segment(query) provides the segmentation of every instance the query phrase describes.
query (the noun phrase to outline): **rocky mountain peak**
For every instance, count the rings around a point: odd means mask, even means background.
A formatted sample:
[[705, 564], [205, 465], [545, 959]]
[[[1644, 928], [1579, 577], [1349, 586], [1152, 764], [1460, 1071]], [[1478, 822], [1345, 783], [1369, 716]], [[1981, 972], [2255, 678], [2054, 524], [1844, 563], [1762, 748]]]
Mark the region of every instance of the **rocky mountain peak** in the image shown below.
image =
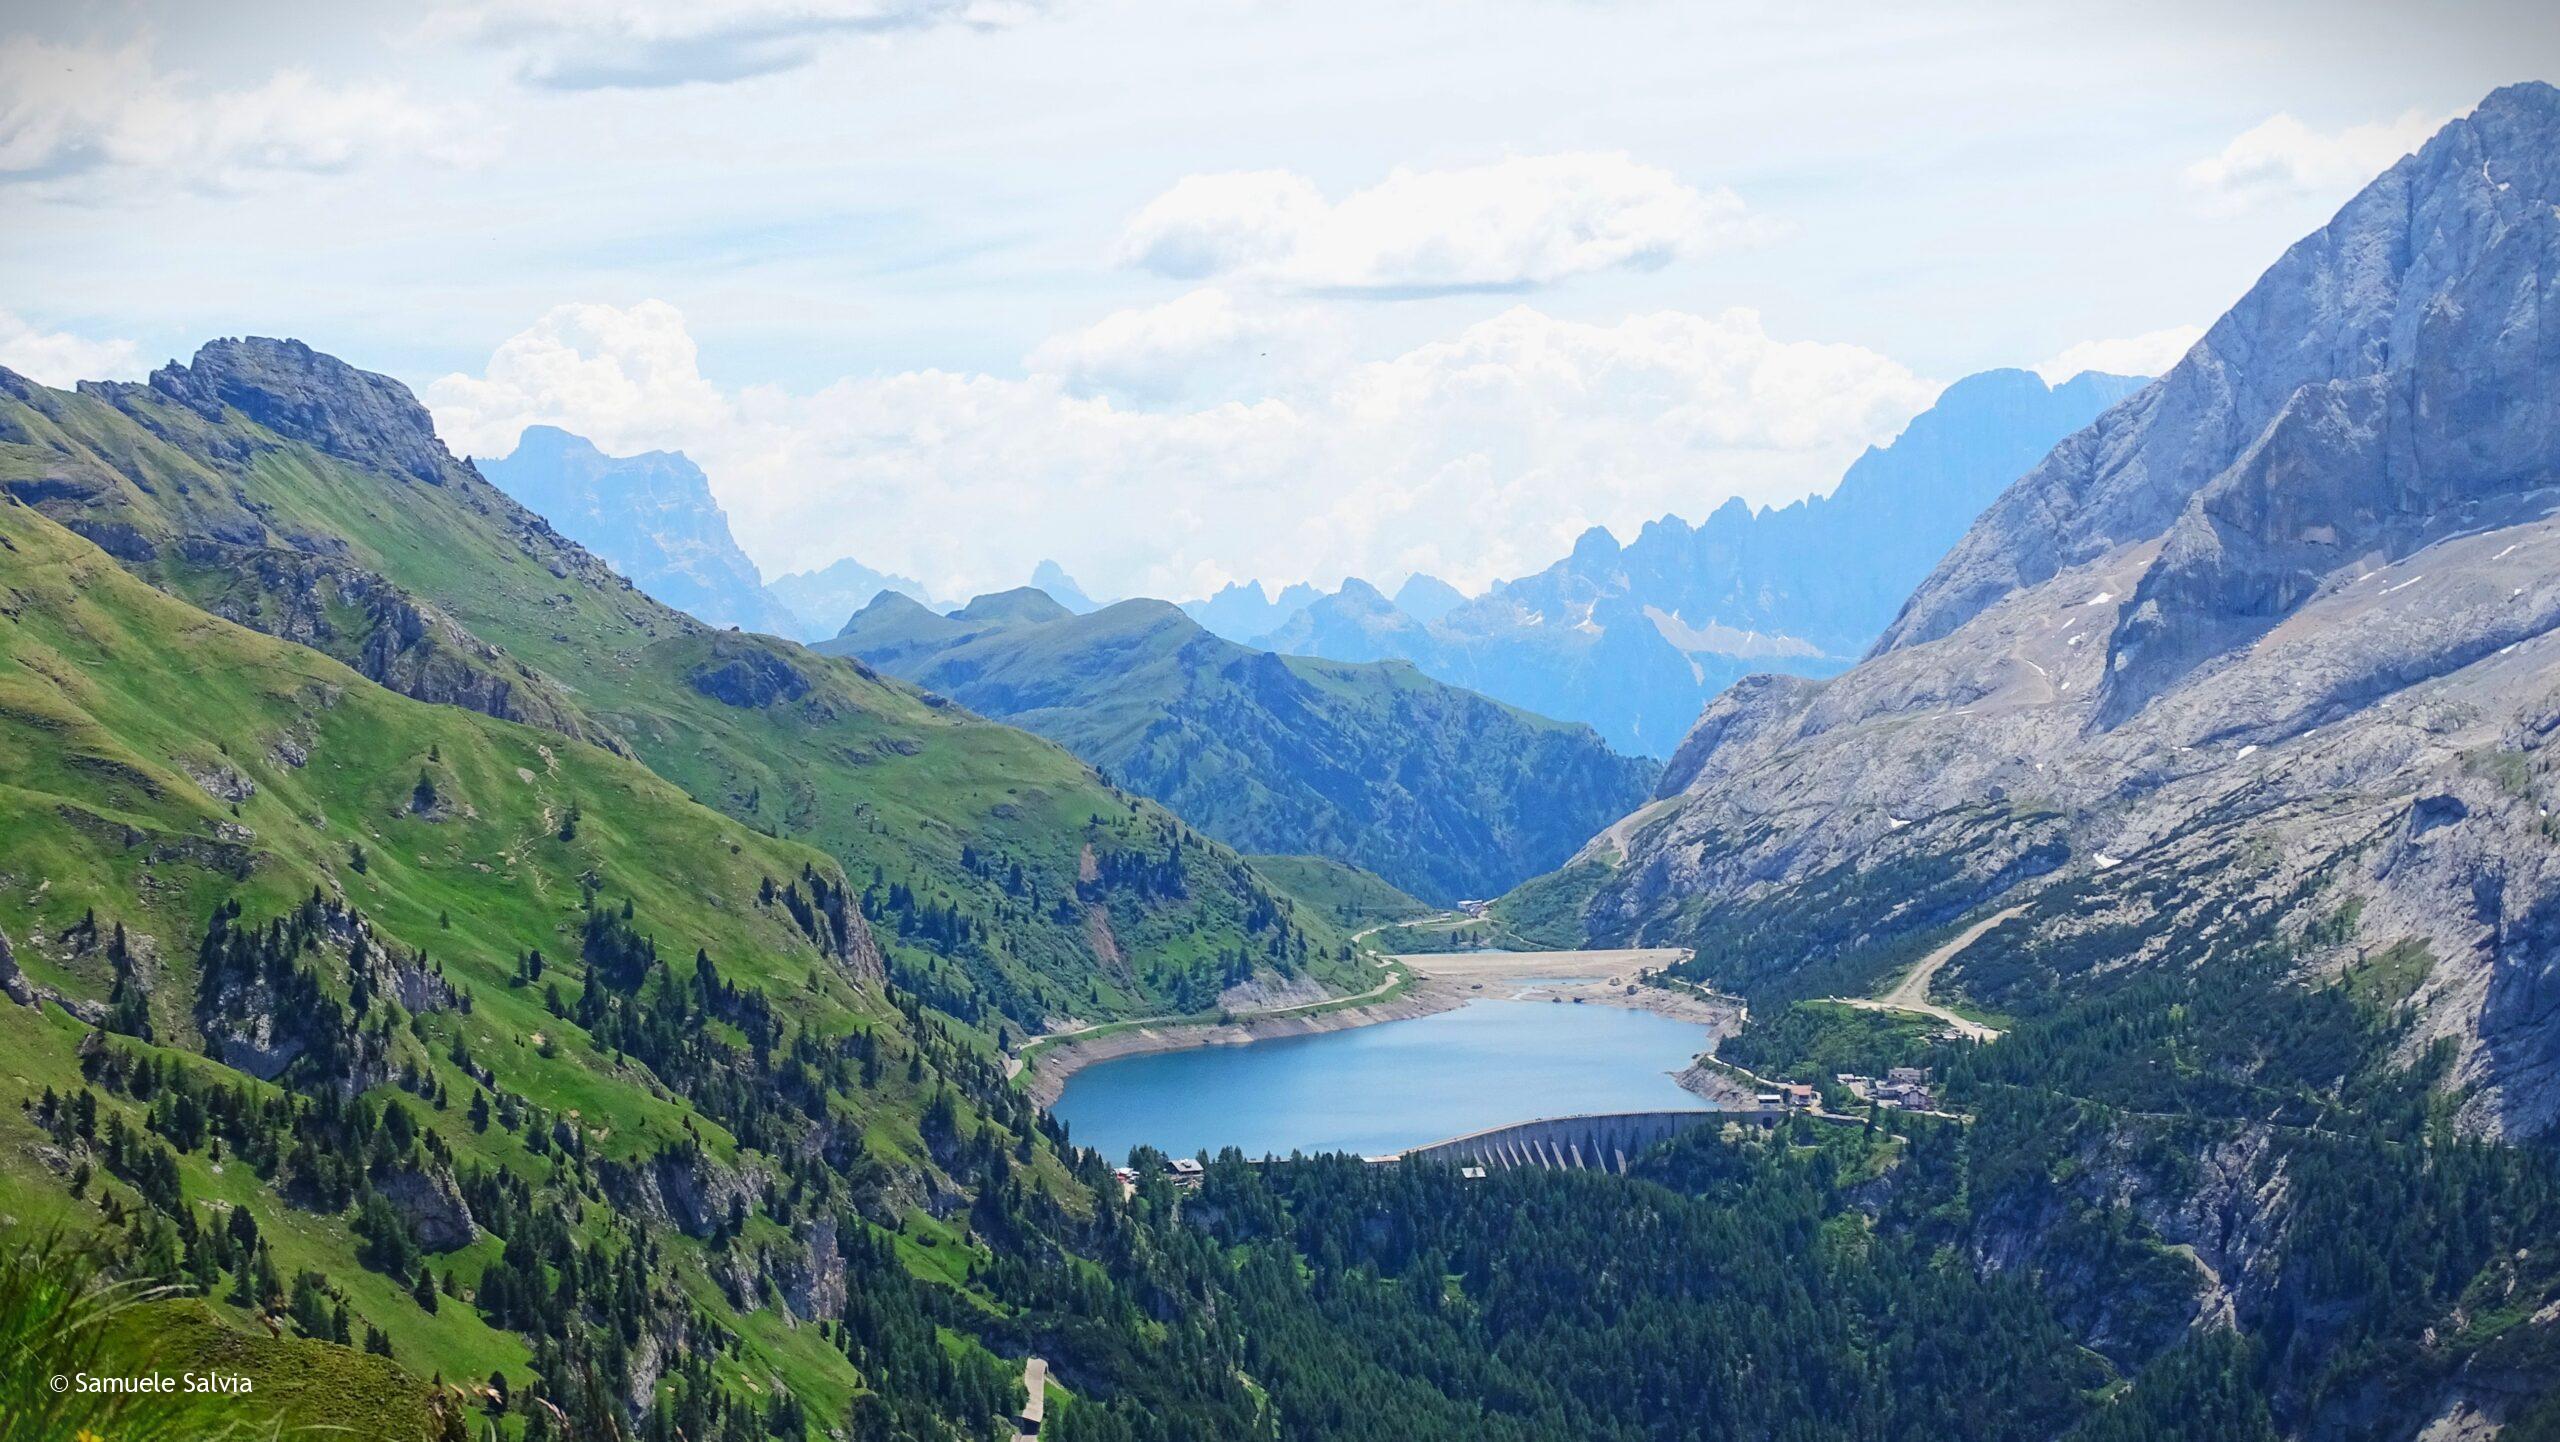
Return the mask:
[[1359, 577], [1346, 577], [1336, 594], [1343, 604], [1362, 610], [1380, 610], [1390, 608], [1393, 604], [1375, 585]]
[[296, 340], [252, 337], [217, 339], [201, 347], [190, 364], [173, 362], [152, 373], [150, 387], [212, 419], [228, 406], [278, 434], [307, 443], [327, 453], [441, 486], [462, 470], [436, 434], [431, 416], [406, 387], [393, 379], [359, 369]]
[[1097, 610], [1100, 603], [1094, 599], [1053, 559], [1044, 559], [1035, 567], [1027, 589], [1040, 591], [1072, 613], [1082, 614]]
[[1400, 586], [1394, 597], [1396, 607], [1426, 625], [1435, 623], [1465, 603], [1469, 597], [1449, 583], [1426, 573], [1414, 573]]
[[[2270, 464], [2301, 464], [2311, 433], [2327, 425], [2391, 425], [2420, 418], [2420, 393], [2409, 385], [2369, 385], [2376, 377], [2428, 375], [2426, 401], [2465, 406], [2460, 417], [2438, 411], [2424, 428], [2437, 453], [2406, 451], [2419, 433], [2376, 435], [2361, 449], [2371, 458], [2399, 446], [2407, 453], [2394, 471], [2373, 474], [2350, 508], [2407, 517], [2425, 497], [2386, 494], [2391, 478], [2449, 463], [2481, 480], [2514, 462], [2527, 437], [2550, 425], [2545, 392], [2489, 392], [2461, 379], [2480, 364], [2535, 344], [2551, 249], [2560, 231], [2560, 90], [2533, 83], [2503, 88], [2368, 185], [2327, 225], [2293, 245], [2168, 375], [2063, 443], [2003, 495], [1919, 588], [1877, 646], [1878, 653], [1942, 637], [2002, 597], [2116, 549], [2166, 535], [2196, 497], [2263, 441], [2290, 407], [2297, 413]], [[2277, 605], [2284, 586], [2261, 587], [2257, 605]], [[2336, 389], [2327, 400], [2304, 395], [2314, 386]]]
[[1604, 562], [1618, 555], [1621, 549], [1613, 534], [1605, 527], [1596, 525], [1586, 529], [1577, 539], [1570, 554], [1573, 560], [1587, 563]]

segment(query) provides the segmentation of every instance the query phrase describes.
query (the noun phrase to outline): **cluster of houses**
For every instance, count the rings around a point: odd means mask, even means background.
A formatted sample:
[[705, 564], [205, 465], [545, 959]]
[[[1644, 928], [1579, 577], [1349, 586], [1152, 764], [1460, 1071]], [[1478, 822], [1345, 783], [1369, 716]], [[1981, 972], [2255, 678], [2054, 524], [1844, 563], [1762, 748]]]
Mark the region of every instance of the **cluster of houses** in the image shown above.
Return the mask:
[[1857, 1097], [1879, 1107], [1918, 1111], [1935, 1111], [1937, 1107], [1929, 1086], [1931, 1075], [1928, 1068], [1902, 1066], [1893, 1068], [1881, 1079], [1853, 1073], [1839, 1073], [1835, 1078], [1839, 1085]]
[[[1205, 1164], [1196, 1158], [1171, 1158], [1164, 1164], [1163, 1173], [1178, 1187], [1198, 1187], [1205, 1176]], [[1123, 1166], [1114, 1169], [1114, 1174], [1124, 1188], [1134, 1188], [1140, 1179], [1141, 1173], [1135, 1168]]]
[[1820, 1097], [1818, 1089], [1812, 1085], [1789, 1083], [1755, 1093], [1755, 1103], [1758, 1109], [1765, 1111], [1819, 1111]]

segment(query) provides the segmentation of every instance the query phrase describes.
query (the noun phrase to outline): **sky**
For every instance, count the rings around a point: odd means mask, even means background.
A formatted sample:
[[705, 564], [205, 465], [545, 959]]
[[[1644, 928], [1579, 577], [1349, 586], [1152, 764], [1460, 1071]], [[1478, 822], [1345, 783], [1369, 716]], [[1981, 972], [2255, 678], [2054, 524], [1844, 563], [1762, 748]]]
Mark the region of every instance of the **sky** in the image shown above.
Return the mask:
[[0, 363], [44, 382], [136, 377], [220, 334], [290, 335], [411, 385], [458, 454], [505, 455], [526, 424], [563, 425], [615, 453], [680, 448], [702, 465], [742, 544], [769, 576], [851, 556], [953, 596], [1015, 584], [1053, 557], [1095, 594], [1205, 595], [1222, 584], [1437, 574], [1469, 590], [1549, 564], [1584, 530], [1822, 493], [1957, 377], [1992, 368], [2162, 370], [2290, 243], [2427, 134], [2503, 82], [2560, 78], [2560, 7], [2522, 4], [1738, 4], [1589, 0], [473, 0], [0, 3]]

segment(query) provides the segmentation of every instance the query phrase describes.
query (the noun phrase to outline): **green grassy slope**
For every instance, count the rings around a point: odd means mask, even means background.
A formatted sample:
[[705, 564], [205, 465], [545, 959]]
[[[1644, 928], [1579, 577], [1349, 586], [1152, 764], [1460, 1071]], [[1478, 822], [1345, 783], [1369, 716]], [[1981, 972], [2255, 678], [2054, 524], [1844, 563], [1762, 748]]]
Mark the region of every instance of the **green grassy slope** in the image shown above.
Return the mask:
[[[923, 1178], [942, 1174], [925, 1134], [929, 1095], [954, 1095], [962, 1126], [977, 1112], [912, 1038], [857, 928], [850, 946], [819, 946], [782, 901], [761, 901], [763, 881], [838, 876], [830, 858], [721, 818], [632, 762], [543, 731], [393, 696], [323, 657], [202, 615], [128, 577], [106, 556], [20, 505], [0, 505], [0, 554], [8, 599], [0, 629], [0, 892], [21, 980], [133, 1035], [108, 1041], [61, 1009], [0, 1002], [0, 1096], [16, 1104], [98, 1088], [102, 1129], [120, 1117], [141, 1134], [153, 1108], [96, 1080], [111, 1054], [270, 1100], [332, 1088], [406, 1099], [447, 1175], [486, 1166], [545, 1181], [581, 1176], [699, 1151], [709, 1168], [770, 1166], [675, 1078], [546, 1007], [553, 988], [575, 1005], [597, 981], [580, 948], [590, 891], [607, 910], [625, 903], [670, 962], [707, 954], [730, 983], [788, 999], [789, 1033], [829, 1047], [866, 1033], [885, 1061], [872, 1085], [833, 1096], [826, 1109], [878, 1166]], [[218, 906], [233, 905], [253, 925], [318, 895], [412, 973], [419, 1005], [405, 1010], [377, 985], [364, 1064], [343, 1077], [287, 1069], [264, 1084], [196, 1053], [220, 1049], [196, 951]], [[176, 1153], [179, 1184], [207, 1226], [249, 1209], [285, 1280], [308, 1268], [324, 1273], [360, 1323], [381, 1328], [400, 1363], [418, 1376], [522, 1376], [532, 1356], [525, 1340], [456, 1304], [423, 1311], [406, 1282], [358, 1264], [359, 1242], [336, 1208], [282, 1205], [295, 1171], [269, 1176], [217, 1147]], [[13, 1104], [0, 1108], [0, 1212], [145, 1229], [139, 1190]], [[804, 1336], [750, 1351], [740, 1365], [840, 1408], [858, 1386], [847, 1358]], [[667, 1234], [668, 1283], [725, 1324], [739, 1324], [698, 1245]], [[568, 1198], [581, 1236], [618, 1236], [614, 1206], [594, 1183]], [[464, 1100], [483, 1093], [525, 1110], [521, 1125], [474, 1126]], [[486, 1239], [434, 1260], [467, 1285], [498, 1249]], [[319, 967], [326, 994], [351, 1003], [357, 969]], [[542, 985], [518, 983], [519, 957], [537, 949], [551, 959]], [[96, 1173], [76, 1201], [64, 1194], [73, 1166]], [[236, 1323], [254, 1309], [218, 1299], [206, 1304]]]
[[810, 842], [839, 860], [866, 896], [893, 967], [934, 1005], [989, 1031], [1034, 1029], [1049, 1017], [1143, 1014], [1206, 1004], [1239, 968], [1307, 969], [1332, 980], [1351, 976], [1341, 937], [1317, 917], [1300, 924], [1230, 851], [1203, 843], [1163, 811], [1114, 791], [1061, 749], [871, 673], [770, 638], [713, 631], [643, 595], [446, 454], [404, 389], [284, 342], [219, 342], [149, 386], [90, 387], [76, 396], [0, 375], [0, 485], [95, 539], [147, 579], [223, 615], [319, 648], [410, 694], [493, 712], [625, 748], [697, 798], [760, 829]]
[[1166, 603], [1129, 600], [1083, 616], [985, 598], [953, 618], [933, 618], [902, 598], [865, 610], [820, 651], [863, 658], [978, 709], [1055, 739], [1129, 788], [1163, 802], [1215, 837], [1250, 852], [1323, 855], [1359, 866], [1416, 895], [1441, 903], [1497, 893], [1564, 860], [1594, 832], [1644, 800], [1656, 766], [1611, 753], [1587, 727], [1550, 721], [1427, 678], [1406, 663], [1350, 664], [1265, 654], [1218, 638]]
[[1433, 908], [1366, 871], [1323, 857], [1296, 855], [1257, 855], [1246, 858], [1260, 874], [1344, 929], [1353, 931], [1432, 914]]

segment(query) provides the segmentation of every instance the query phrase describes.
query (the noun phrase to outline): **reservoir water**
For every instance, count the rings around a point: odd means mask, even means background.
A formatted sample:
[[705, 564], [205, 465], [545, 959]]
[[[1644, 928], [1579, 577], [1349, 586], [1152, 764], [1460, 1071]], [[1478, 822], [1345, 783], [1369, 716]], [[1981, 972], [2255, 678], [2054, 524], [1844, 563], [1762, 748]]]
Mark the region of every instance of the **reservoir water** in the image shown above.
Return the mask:
[[1448, 1012], [1337, 1032], [1119, 1058], [1094, 1064], [1070, 1077], [1052, 1111], [1069, 1125], [1071, 1138], [1117, 1163], [1141, 1142], [1181, 1157], [1234, 1145], [1250, 1156], [1342, 1151], [1378, 1155], [1489, 1127], [1546, 1116], [1628, 1111], [1704, 1109], [1708, 1104], [1671, 1078], [1710, 1042], [1706, 1027], [1654, 1014], [1601, 1005], [1485, 998]]

